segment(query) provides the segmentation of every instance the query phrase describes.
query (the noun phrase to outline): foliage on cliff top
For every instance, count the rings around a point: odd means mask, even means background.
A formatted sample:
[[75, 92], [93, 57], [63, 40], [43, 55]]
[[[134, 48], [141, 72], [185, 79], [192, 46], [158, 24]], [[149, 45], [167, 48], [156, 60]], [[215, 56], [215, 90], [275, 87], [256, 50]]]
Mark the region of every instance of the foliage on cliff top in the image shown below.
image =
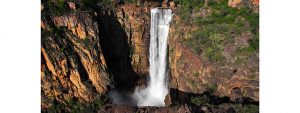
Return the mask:
[[[63, 0], [54, 0], [56, 1], [48, 0], [42, 0], [42, 2], [44, 5], [45, 9], [44, 13], [46, 13], [52, 15], [60, 16], [70, 11], [68, 6], [67, 1]], [[43, 15], [43, 10], [42, 12], [42, 17]]]
[[72, 2], [74, 3], [76, 7], [76, 11], [91, 11], [94, 9], [102, 7], [109, 7], [113, 5], [113, 2], [110, 0], [42, 0], [42, 4], [44, 5], [45, 10], [42, 11], [42, 17], [44, 13], [45, 14], [49, 14], [55, 16], [61, 16], [64, 14], [71, 13], [69, 12], [74, 12], [74, 10], [71, 10], [68, 4], [68, 2]]
[[[248, 7], [243, 7], [239, 9], [235, 8], [228, 7], [226, 0], [216, 1], [212, 1], [210, 0], [207, 4], [207, 8], [204, 4], [205, 0], [197, 0], [192, 2], [189, 0], [178, 0], [181, 5], [175, 12], [180, 16], [182, 22], [189, 26], [196, 28], [191, 32], [191, 37], [183, 39], [184, 44], [191, 48], [195, 53], [202, 54], [207, 57], [210, 62], [221, 62], [225, 60], [223, 53], [225, 44], [231, 43], [235, 43], [235, 38], [243, 33], [248, 32], [253, 34], [248, 41], [248, 46], [239, 48], [240, 51], [253, 53], [257, 53], [259, 49], [259, 14], [255, 13]], [[205, 12], [205, 15], [201, 14], [201, 13]]]

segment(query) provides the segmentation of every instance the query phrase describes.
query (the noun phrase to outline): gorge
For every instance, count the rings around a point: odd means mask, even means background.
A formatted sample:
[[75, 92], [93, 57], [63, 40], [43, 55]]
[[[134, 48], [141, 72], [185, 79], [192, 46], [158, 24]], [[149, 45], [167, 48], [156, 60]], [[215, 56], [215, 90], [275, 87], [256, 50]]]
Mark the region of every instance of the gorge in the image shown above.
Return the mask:
[[258, 44], [259, 39], [258, 18], [258, 1], [247, 0], [240, 3], [234, 0], [191, 0], [167, 1], [151, 0], [111, 2], [96, 0], [85, 0], [81, 1], [67, 0], [42, 0], [41, 19], [41, 104], [42, 112], [76, 112], [125, 113], [142, 112], [146, 113], [159, 112], [168, 112], [233, 113], [246, 111], [250, 109], [254, 111], [258, 109], [259, 95], [259, 68], [258, 63], [259, 59]]

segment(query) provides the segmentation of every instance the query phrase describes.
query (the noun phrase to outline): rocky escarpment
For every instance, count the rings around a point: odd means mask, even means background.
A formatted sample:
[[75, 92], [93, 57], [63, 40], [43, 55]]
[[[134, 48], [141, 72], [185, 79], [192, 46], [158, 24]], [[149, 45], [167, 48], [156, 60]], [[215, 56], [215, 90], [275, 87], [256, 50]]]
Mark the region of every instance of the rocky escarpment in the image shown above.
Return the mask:
[[65, 100], [72, 99], [72, 97], [77, 97], [86, 101], [93, 100], [95, 94], [99, 92], [99, 93], [103, 93], [107, 90], [107, 86], [110, 82], [106, 68], [107, 66], [104, 60], [103, 52], [100, 47], [99, 39], [97, 33], [99, 32], [96, 24], [92, 21], [92, 17], [86, 13], [76, 13], [52, 18], [46, 17], [42, 17], [42, 21], [46, 27], [42, 31], [42, 60], [42, 83], [42, 95], [49, 98], [50, 97], [62, 102]]
[[[226, 1], [220, 0], [216, 2], [206, 4], [202, 3], [204, 7], [198, 7], [192, 5], [201, 2], [197, 2], [188, 4], [182, 4], [174, 10], [174, 18], [170, 30], [169, 43], [169, 57], [171, 76], [170, 87], [186, 92], [196, 93], [200, 94], [208, 90], [213, 90], [215, 95], [222, 96], [227, 96], [234, 100], [241, 97], [247, 97], [257, 101], [259, 100], [259, 74], [258, 45], [258, 24], [254, 22], [258, 22], [257, 1], [241, 1], [243, 2], [248, 2], [233, 6], [232, 0]], [[188, 10], [186, 13], [182, 11], [187, 7], [197, 7]]]
[[71, 100], [86, 102], [94, 101], [97, 95], [106, 93], [110, 87], [121, 89], [133, 88], [138, 77], [132, 68], [131, 59], [132, 58], [130, 51], [131, 42], [125, 31], [121, 26], [117, 18], [115, 10], [110, 10], [109, 8], [99, 7], [91, 7], [92, 9], [84, 11], [80, 10], [66, 10], [66, 14], [58, 15], [51, 12], [56, 3], [51, 1], [48, 1], [43, 4], [41, 23], [42, 31], [42, 42], [41, 46], [42, 58], [41, 64], [42, 96], [42, 108], [48, 108], [54, 105], [52, 103], [62, 103], [67, 106]]
[[128, 37], [128, 41], [131, 46], [130, 47], [131, 63], [133, 66], [134, 71], [139, 75], [142, 76], [147, 76], [149, 72], [148, 71], [149, 66], [148, 59], [148, 53], [150, 34], [149, 35], [150, 29], [150, 7], [139, 7], [134, 4], [124, 4], [126, 5], [122, 5], [117, 8], [117, 16], [118, 20], [121, 24], [121, 25], [124, 29]]
[[[259, 101], [258, 51], [251, 48], [256, 39], [259, 33], [258, 28], [254, 22], [259, 20], [254, 19], [250, 16], [243, 16], [249, 14], [258, 13], [258, 0], [248, 1], [224, 0], [219, 0], [212, 2], [209, 0], [200, 0], [181, 3], [172, 1], [167, 4], [167, 2], [149, 1], [143, 1], [135, 3], [121, 2], [112, 4], [108, 3], [100, 2], [96, 0], [87, 0], [82, 2], [68, 0], [64, 1], [46, 0], [42, 0], [42, 6], [41, 29], [42, 33], [41, 52], [41, 84], [42, 108], [47, 112], [51, 112], [51, 109], [57, 109], [53, 111], [68, 112], [77, 110], [82, 111], [80, 107], [88, 105], [88, 109], [94, 110], [85, 112], [102, 112], [106, 111], [117, 112], [200, 112], [225, 112], [232, 113], [251, 108], [256, 109]], [[112, 89], [132, 91], [136, 85], [141, 85], [146, 83], [149, 68], [148, 57], [150, 33], [150, 9], [158, 6], [170, 7], [174, 12], [173, 20], [170, 29], [168, 47], [170, 78], [170, 84], [171, 91], [166, 100], [168, 107], [160, 109], [158, 108], [142, 108], [111, 105], [100, 106], [111, 102], [104, 98], [100, 95], [107, 95], [107, 92]], [[215, 47], [209, 41], [217, 42]], [[227, 20], [218, 21], [222, 16]], [[202, 43], [202, 39], [209, 40]], [[204, 20], [199, 23], [198, 20]], [[228, 21], [237, 23], [228, 23]]]
[[[44, 1], [42, 4], [42, 15], [41, 19], [42, 37], [41, 51], [42, 55], [41, 69], [42, 73], [41, 79], [42, 83], [42, 108], [50, 108], [59, 103], [65, 106], [71, 106], [69, 101], [80, 101], [81, 103], [92, 102], [97, 99], [98, 95], [105, 95], [109, 89], [126, 90], [134, 90], [134, 86], [137, 84], [138, 77], [142, 81], [146, 80], [148, 73], [148, 55], [150, 20], [150, 7], [154, 7], [159, 4], [155, 2], [145, 7], [139, 7], [133, 4], [120, 5], [116, 9], [108, 5], [103, 5], [102, 2], [90, 0], [92, 4], [78, 2], [56, 1]], [[59, 13], [59, 8], [64, 9], [63, 13]], [[83, 6], [89, 6], [85, 10]], [[99, 4], [94, 4], [94, 2]]]

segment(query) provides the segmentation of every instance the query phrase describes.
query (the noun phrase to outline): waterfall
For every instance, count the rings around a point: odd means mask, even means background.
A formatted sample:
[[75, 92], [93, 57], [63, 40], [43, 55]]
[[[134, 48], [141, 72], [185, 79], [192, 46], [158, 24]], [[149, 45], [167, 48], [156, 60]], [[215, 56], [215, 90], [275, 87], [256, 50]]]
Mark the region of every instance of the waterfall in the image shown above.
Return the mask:
[[148, 87], [142, 90], [136, 90], [134, 94], [134, 98], [136, 98], [137, 104], [139, 106], [165, 106], [165, 97], [168, 93], [168, 83], [167, 76], [168, 78], [167, 59], [167, 42], [169, 29], [169, 25], [171, 21], [172, 17], [172, 13], [171, 9], [155, 8], [151, 10], [151, 24], [150, 35], [151, 37], [150, 42], [150, 46], [149, 50], [150, 56], [149, 60], [150, 64], [150, 81], [148, 81]]

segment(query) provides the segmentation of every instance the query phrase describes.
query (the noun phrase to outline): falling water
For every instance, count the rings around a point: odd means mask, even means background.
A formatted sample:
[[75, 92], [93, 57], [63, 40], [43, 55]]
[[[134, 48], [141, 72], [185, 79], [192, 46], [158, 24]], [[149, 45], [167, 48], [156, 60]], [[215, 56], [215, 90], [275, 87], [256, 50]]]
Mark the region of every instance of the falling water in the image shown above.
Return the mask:
[[169, 29], [169, 25], [171, 21], [172, 17], [172, 13], [171, 9], [155, 8], [151, 10], [151, 24], [150, 35], [151, 37], [150, 42], [150, 46], [149, 50], [150, 56], [149, 60], [150, 64], [150, 80], [148, 84], [147, 88], [146, 88], [142, 90], [136, 90], [134, 96], [136, 99], [138, 107], [139, 106], [165, 106], [165, 97], [168, 93], [168, 87], [167, 78], [168, 74], [167, 67], [167, 42]]

